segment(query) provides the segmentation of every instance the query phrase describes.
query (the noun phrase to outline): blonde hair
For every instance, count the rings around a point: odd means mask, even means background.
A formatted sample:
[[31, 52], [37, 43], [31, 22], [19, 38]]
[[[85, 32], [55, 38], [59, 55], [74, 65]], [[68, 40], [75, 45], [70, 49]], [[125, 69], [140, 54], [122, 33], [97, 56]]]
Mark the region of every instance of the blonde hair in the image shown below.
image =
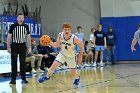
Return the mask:
[[97, 27], [101, 27], [99, 26], [103, 27], [101, 26], [103, 25], [99, 24], [98, 23]]
[[65, 22], [64, 24], [63, 22], [62, 28], [70, 28], [71, 30], [71, 24], [67, 22]]

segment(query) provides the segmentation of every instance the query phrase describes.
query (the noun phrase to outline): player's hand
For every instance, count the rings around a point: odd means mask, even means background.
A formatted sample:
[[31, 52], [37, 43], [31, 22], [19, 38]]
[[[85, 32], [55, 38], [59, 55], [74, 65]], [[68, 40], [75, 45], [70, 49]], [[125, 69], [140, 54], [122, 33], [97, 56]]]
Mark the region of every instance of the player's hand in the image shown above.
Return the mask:
[[10, 54], [11, 52], [11, 48], [7, 48], [7, 50]]
[[79, 54], [78, 56], [78, 60], [76, 61], [78, 61], [78, 65], [80, 65], [82, 62], [82, 55]]
[[132, 52], [135, 51], [137, 50], [133, 47], [131, 47]]

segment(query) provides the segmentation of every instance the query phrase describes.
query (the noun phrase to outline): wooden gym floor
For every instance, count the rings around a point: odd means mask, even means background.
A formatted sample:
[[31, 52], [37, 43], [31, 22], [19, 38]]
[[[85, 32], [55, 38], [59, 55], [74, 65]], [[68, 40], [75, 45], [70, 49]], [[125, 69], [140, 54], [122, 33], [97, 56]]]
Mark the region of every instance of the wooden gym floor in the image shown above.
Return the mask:
[[73, 79], [71, 77], [68, 69], [66, 70], [57, 71], [56, 74], [53, 75], [50, 80], [40, 84], [37, 82], [38, 78], [42, 75], [38, 74], [34, 75], [26, 79], [30, 82], [27, 84], [21, 84], [21, 79], [17, 79], [16, 82], [18, 84], [14, 85], [9, 85], [9, 83], [10, 79], [6, 81], [3, 79], [4, 80], [0, 82], [0, 93], [140, 93], [140, 64], [136, 63], [137, 64], [120, 64], [112, 66], [99, 67], [94, 68], [92, 67], [88, 67], [80, 69], [78, 69], [79, 74], [80, 72], [81, 79], [80, 83], [79, 88], [75, 88], [72, 84], [73, 83]]

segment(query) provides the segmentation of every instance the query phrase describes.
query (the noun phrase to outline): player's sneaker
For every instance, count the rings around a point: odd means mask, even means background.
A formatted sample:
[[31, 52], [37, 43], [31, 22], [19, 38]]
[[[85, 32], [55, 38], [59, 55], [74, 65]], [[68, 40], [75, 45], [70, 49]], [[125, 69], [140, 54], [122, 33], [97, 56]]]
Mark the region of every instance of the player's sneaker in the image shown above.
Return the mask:
[[44, 76], [38, 79], [39, 84], [40, 83], [44, 82], [45, 80], [49, 80], [51, 78], [49, 77]]
[[24, 84], [29, 82], [25, 79], [26, 80], [22, 80], [21, 83], [25, 83]]
[[74, 85], [79, 85], [80, 81], [80, 75], [79, 78], [74, 80], [74, 84], [73, 82]]

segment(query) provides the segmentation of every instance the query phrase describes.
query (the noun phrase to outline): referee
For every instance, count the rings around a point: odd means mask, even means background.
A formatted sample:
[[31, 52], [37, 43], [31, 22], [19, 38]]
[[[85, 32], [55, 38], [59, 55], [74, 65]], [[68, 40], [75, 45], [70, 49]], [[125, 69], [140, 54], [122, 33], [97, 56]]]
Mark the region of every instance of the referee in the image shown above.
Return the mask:
[[[10, 54], [11, 52], [11, 79], [10, 84], [16, 84], [17, 68], [17, 58], [19, 54], [20, 66], [20, 72], [22, 80], [21, 84], [22, 83], [28, 83], [28, 81], [27, 81], [25, 76], [26, 74], [26, 61], [25, 63], [26, 57], [27, 48], [26, 45], [26, 39], [28, 42], [28, 53], [32, 52], [31, 51], [31, 39], [28, 25], [27, 25], [23, 23], [24, 19], [24, 15], [22, 14], [18, 14], [17, 21], [19, 21], [15, 23], [10, 26], [10, 29], [8, 33], [7, 44], [7, 49]], [[10, 45], [11, 43], [11, 47]]]

